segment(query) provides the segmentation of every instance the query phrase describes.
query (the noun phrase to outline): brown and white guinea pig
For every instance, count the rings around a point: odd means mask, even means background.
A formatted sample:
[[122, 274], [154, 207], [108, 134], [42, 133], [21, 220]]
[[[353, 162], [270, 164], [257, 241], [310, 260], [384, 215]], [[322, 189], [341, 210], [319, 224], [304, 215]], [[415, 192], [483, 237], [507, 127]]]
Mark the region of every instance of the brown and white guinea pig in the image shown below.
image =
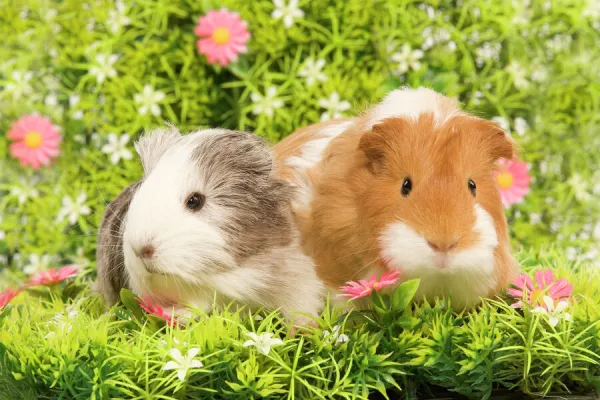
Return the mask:
[[513, 141], [497, 124], [464, 113], [453, 100], [426, 88], [394, 90], [379, 103], [357, 118], [334, 120], [300, 129], [276, 145], [275, 149], [282, 176], [300, 188], [293, 208], [302, 231], [305, 251], [314, 258], [319, 276], [330, 290], [335, 290], [348, 281], [368, 278], [372, 274], [398, 270], [402, 280], [420, 278], [419, 295], [431, 300], [437, 297], [450, 296], [454, 309], [476, 305], [482, 297], [492, 296], [508, 285], [518, 268], [510, 253], [507, 223], [494, 177], [495, 163], [500, 158], [513, 158]]
[[[182, 303], [209, 311], [216, 297], [218, 303], [227, 303], [233, 300], [252, 307], [280, 308], [286, 318], [291, 319], [294, 312], [317, 315], [322, 304], [323, 286], [316, 274], [313, 261], [303, 254], [290, 206], [293, 190], [292, 186], [276, 176], [272, 151], [262, 139], [253, 134], [219, 129], [201, 130], [183, 136], [173, 127], [144, 136], [135, 144], [144, 168], [144, 178], [124, 190], [107, 208], [99, 232], [97, 253], [99, 289], [110, 304], [116, 302], [120, 289], [125, 286], [140, 296], [147, 296], [163, 306], [176, 307], [176, 311], [183, 313]], [[296, 322], [304, 318], [298, 315]]]

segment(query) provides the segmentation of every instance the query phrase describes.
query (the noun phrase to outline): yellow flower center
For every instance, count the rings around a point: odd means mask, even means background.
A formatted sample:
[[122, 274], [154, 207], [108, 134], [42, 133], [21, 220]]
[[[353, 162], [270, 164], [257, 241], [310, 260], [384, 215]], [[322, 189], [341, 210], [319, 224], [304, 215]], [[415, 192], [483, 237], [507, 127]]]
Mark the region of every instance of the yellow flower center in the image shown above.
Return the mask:
[[497, 182], [501, 189], [508, 189], [513, 185], [514, 179], [512, 174], [508, 172], [502, 172], [497, 175]]
[[230, 38], [230, 33], [228, 29], [223, 27], [219, 27], [214, 30], [212, 34], [212, 38], [216, 44], [221, 45], [227, 44], [229, 42]]
[[43, 137], [42, 136], [39, 132], [35, 131], [29, 131], [25, 137], [24, 142], [27, 147], [34, 149], [40, 147], [43, 141]]
[[532, 305], [535, 305], [542, 302], [544, 291], [539, 289], [534, 289], [531, 294], [530, 299]]

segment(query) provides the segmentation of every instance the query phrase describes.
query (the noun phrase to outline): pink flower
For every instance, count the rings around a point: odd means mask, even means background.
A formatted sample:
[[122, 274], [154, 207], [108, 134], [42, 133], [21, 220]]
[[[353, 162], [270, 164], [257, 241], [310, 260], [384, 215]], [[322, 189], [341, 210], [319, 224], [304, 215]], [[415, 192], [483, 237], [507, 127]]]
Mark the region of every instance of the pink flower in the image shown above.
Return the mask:
[[346, 297], [352, 300], [364, 297], [370, 295], [373, 290], [378, 291], [383, 288], [395, 284], [397, 281], [399, 276], [399, 272], [385, 272], [381, 277], [379, 281], [377, 281], [377, 277], [374, 273], [369, 280], [361, 280], [358, 282], [350, 281], [352, 282], [347, 282], [347, 286], [340, 287], [340, 289], [343, 293], [338, 296]]
[[516, 288], [507, 289], [508, 294], [521, 300], [513, 304], [512, 307], [517, 308], [522, 307], [524, 303], [534, 306], [545, 308], [547, 307], [543, 300], [543, 296], [548, 296], [557, 303], [561, 301], [566, 301], [571, 295], [574, 287], [565, 279], [560, 279], [556, 280], [554, 274], [549, 270], [539, 270], [535, 272], [535, 284], [532, 280], [530, 276], [526, 274], [522, 274], [517, 277], [513, 284]]
[[0, 309], [4, 308], [10, 301], [20, 293], [21, 289], [15, 289], [9, 288], [4, 291], [0, 293]]
[[247, 30], [246, 22], [244, 21], [235, 13], [224, 10], [218, 11], [210, 11], [204, 16], [199, 18], [198, 25], [195, 29], [195, 34], [201, 38], [197, 42], [197, 46], [200, 53], [206, 55], [209, 63], [213, 64], [217, 61], [221, 66], [225, 66], [230, 62], [236, 60], [239, 53], [245, 53], [247, 50], [246, 43], [251, 36]]
[[51, 159], [59, 156], [59, 145], [61, 138], [58, 131], [49, 120], [38, 115], [25, 115], [13, 123], [11, 128], [7, 135], [7, 138], [15, 142], [10, 145], [10, 151], [12, 156], [20, 161], [22, 166], [30, 165], [36, 170], [42, 165], [48, 166]]
[[164, 311], [164, 309], [160, 306], [152, 303], [149, 297], [144, 297], [142, 298], [135, 298], [140, 305], [147, 313], [158, 317], [164, 319], [169, 326], [176, 326], [177, 322], [176, 318]]
[[77, 275], [79, 271], [79, 267], [74, 265], [66, 266], [59, 269], [53, 268], [46, 271], [42, 271], [32, 276], [27, 286], [49, 285], [53, 285], [61, 282], [69, 278], [73, 277]]
[[523, 162], [512, 160], [500, 159], [497, 163], [499, 167], [498, 171], [496, 171], [495, 176], [500, 192], [501, 198], [504, 205], [507, 206], [520, 202], [529, 192], [529, 184], [531, 178], [527, 170], [527, 164]]

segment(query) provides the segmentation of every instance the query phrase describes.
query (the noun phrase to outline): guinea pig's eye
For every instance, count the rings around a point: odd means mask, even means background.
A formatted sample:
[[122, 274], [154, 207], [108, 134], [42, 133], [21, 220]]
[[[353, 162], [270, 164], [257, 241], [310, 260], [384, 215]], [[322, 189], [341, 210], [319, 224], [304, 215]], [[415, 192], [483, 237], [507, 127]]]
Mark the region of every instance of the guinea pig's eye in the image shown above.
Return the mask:
[[199, 193], [194, 192], [187, 199], [185, 204], [186, 208], [193, 211], [197, 211], [201, 209], [205, 202], [205, 196]]
[[469, 180], [468, 183], [468, 187], [473, 196], [477, 195], [476, 194], [476, 185], [474, 181], [473, 180]]
[[412, 182], [410, 178], [406, 178], [403, 182], [401, 190], [401, 194], [405, 197], [409, 195], [409, 194], [412, 190]]

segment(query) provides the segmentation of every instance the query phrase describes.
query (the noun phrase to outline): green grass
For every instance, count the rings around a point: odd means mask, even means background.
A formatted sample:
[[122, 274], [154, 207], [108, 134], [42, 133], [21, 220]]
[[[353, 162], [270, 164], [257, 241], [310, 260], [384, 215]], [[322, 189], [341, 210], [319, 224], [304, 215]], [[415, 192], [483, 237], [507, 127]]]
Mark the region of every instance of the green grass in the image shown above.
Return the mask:
[[[55, 288], [50, 301], [38, 296], [22, 294], [0, 322], [0, 391], [0, 397], [84, 399], [118, 398], [157, 399], [234, 398], [363, 398], [376, 391], [403, 394], [410, 398], [430, 385], [440, 386], [473, 398], [486, 398], [495, 389], [506, 388], [531, 394], [591, 391], [600, 379], [600, 270], [589, 265], [568, 262], [555, 250], [539, 252], [522, 252], [519, 257], [527, 271], [548, 267], [575, 284], [574, 303], [569, 310], [573, 317], [570, 322], [563, 320], [553, 329], [545, 316], [511, 308], [506, 298], [488, 299], [477, 310], [460, 314], [449, 311], [447, 298], [433, 305], [418, 304], [393, 311], [393, 305], [384, 305], [369, 311], [344, 314], [329, 309], [319, 318], [319, 328], [291, 337], [277, 312], [251, 314], [246, 310], [225, 310], [209, 315], [196, 314], [199, 319], [180, 328], [169, 328], [152, 319], [134, 317], [131, 310], [121, 305], [104, 313], [100, 298], [90, 292], [84, 278], [68, 285], [66, 290]], [[185, 355], [190, 348], [200, 348], [197, 358], [205, 365], [199, 369], [191, 369], [184, 381], [180, 381], [174, 371], [163, 371], [162, 367], [170, 360], [169, 349], [178, 348]], [[243, 347], [248, 332], [270, 332], [283, 339], [283, 344], [272, 347], [268, 355], [261, 354], [253, 347]], [[349, 338], [348, 342], [336, 343], [322, 332], [338, 325]], [[375, 305], [390, 300], [377, 297]]]

